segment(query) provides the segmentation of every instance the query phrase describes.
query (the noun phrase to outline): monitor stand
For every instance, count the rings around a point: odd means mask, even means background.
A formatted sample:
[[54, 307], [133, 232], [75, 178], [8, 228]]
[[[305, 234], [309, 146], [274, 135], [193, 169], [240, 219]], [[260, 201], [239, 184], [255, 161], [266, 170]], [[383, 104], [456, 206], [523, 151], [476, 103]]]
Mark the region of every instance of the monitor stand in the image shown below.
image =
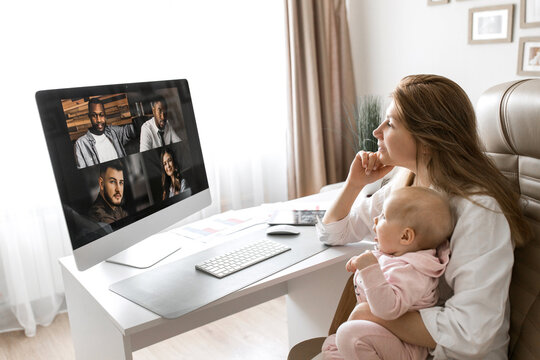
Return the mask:
[[142, 269], [150, 267], [177, 251], [181, 248], [181, 237], [170, 232], [166, 232], [153, 235], [144, 240], [113, 256], [106, 260], [108, 262]]

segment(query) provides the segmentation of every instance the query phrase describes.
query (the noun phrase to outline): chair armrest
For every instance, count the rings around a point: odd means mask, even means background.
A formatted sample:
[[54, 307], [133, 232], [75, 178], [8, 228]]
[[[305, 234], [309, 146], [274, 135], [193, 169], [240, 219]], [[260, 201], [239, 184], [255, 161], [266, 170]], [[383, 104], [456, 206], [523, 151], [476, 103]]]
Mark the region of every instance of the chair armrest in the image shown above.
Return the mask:
[[317, 355], [321, 353], [322, 346], [326, 338], [324, 337], [320, 337], [316, 338], [312, 338], [301, 342], [295, 345], [290, 351], [288, 355], [287, 360], [307, 360], [311, 359]]
[[357, 304], [357, 300], [355, 294], [353, 280], [354, 274], [349, 277], [346, 283], [339, 302], [335, 312], [335, 314], [329, 329], [329, 335], [335, 334], [339, 326], [345, 322], [346, 322], [351, 312]]

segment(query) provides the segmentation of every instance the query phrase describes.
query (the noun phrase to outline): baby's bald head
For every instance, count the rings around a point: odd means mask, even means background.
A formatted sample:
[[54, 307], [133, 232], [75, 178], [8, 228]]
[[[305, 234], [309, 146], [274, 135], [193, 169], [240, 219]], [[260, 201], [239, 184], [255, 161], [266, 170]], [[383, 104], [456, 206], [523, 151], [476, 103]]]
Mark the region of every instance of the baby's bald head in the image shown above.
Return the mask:
[[385, 207], [388, 217], [400, 222], [403, 226], [412, 228], [415, 233], [417, 250], [431, 249], [436, 247], [449, 238], [453, 230], [453, 218], [447, 197], [431, 189], [424, 187], [403, 187], [393, 191], [385, 202]]

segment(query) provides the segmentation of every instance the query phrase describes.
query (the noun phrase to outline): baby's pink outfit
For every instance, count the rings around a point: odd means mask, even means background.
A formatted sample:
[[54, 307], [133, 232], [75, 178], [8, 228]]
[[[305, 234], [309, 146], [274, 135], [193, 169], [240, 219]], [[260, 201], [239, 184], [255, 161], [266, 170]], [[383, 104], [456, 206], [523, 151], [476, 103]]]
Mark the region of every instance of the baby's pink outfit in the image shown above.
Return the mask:
[[[355, 291], [358, 303], [367, 301], [373, 314], [378, 317], [387, 320], [396, 319], [408, 311], [430, 307], [436, 304], [438, 299], [438, 278], [443, 275], [449, 259], [449, 246], [447, 241], [436, 250], [432, 249], [408, 253], [397, 257], [384, 254], [378, 251], [372, 251], [378, 260], [378, 264], [374, 264], [354, 273], [354, 281]], [[352, 320], [346, 322], [339, 327], [337, 333], [328, 337], [323, 344], [323, 358], [332, 360], [345, 359], [349, 360], [356, 359], [426, 359], [428, 355], [428, 348], [409, 344], [402, 341], [385, 328], [375, 323], [361, 320]]]

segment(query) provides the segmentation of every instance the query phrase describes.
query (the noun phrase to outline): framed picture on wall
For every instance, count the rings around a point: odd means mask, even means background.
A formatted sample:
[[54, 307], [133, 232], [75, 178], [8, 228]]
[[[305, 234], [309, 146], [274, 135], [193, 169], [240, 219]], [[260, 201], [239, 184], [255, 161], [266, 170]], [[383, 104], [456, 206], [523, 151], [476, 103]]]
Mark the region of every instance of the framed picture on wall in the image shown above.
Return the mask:
[[435, 5], [448, 4], [449, 0], [427, 0], [427, 4], [430, 5]]
[[469, 44], [495, 43], [508, 42], [512, 42], [513, 3], [506, 5], [492, 6], [477, 8], [473, 8], [469, 9], [468, 40]]
[[518, 75], [535, 76], [540, 76], [540, 37], [522, 37], [519, 41], [518, 64]]
[[540, 0], [521, 0], [520, 19], [520, 28], [540, 27]]

